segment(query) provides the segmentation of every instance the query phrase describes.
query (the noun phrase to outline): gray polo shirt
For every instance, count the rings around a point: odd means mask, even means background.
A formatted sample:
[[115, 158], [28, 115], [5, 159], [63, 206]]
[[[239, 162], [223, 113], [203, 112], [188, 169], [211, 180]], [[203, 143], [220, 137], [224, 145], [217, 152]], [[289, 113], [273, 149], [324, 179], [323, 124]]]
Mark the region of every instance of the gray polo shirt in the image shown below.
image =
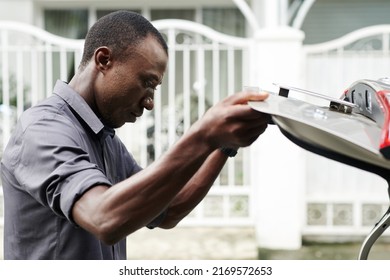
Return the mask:
[[126, 259], [126, 245], [124, 240], [113, 246], [106, 246], [91, 234], [76, 225], [72, 219], [72, 208], [76, 200], [91, 187], [101, 184], [112, 185], [129, 177], [141, 169], [111, 128], [106, 128], [80, 95], [71, 89], [66, 83], [58, 81], [55, 86], [53, 95], [39, 104], [27, 110], [23, 113], [5, 150], [1, 163], [1, 170], [4, 199], [5, 216], [4, 225], [4, 259]]

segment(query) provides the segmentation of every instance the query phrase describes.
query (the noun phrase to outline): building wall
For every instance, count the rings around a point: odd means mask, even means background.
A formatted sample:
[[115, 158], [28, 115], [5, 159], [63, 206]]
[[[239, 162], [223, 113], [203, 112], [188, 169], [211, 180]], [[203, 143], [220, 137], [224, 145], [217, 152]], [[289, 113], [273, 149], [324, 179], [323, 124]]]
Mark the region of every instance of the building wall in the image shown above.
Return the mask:
[[34, 24], [39, 27], [43, 27], [43, 12], [45, 8], [54, 9], [75, 9], [86, 8], [91, 10], [98, 9], [138, 9], [142, 11], [152, 8], [170, 9], [187, 8], [212, 7], [235, 7], [234, 1], [218, 0], [209, 1], [205, 0], [190, 1], [170, 0], [161, 1], [159, 0], [150, 0], [146, 1], [142, 0], [132, 0], [128, 1], [124, 0], [114, 0], [110, 1], [102, 0], [0, 0], [0, 20], [11, 20]]
[[342, 1], [338, 0], [317, 0], [313, 5], [307, 15], [303, 23], [302, 28], [306, 35], [304, 42], [306, 44], [312, 44], [324, 42], [335, 39], [355, 30], [371, 25], [384, 24], [390, 24], [390, 18], [389, 14], [390, 10], [390, 0], [346, 0]]
[[30, 0], [0, 0], [0, 20], [4, 20], [17, 21], [27, 23], [33, 23], [34, 13], [33, 2]]

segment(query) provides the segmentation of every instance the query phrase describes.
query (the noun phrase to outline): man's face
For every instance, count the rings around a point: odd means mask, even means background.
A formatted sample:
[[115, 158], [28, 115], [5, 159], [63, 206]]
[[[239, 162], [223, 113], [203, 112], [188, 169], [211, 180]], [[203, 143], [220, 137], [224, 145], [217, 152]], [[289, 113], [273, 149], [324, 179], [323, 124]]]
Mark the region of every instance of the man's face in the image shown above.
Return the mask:
[[132, 54], [121, 62], [114, 58], [112, 66], [99, 78], [95, 88], [95, 103], [99, 115], [104, 123], [113, 128], [117, 128], [123, 125], [127, 122], [135, 122], [137, 118], [141, 116], [145, 108], [149, 110], [153, 109], [154, 89], [161, 83], [166, 67], [168, 60], [167, 55], [165, 51], [154, 37], [149, 36], [136, 47], [131, 50]]

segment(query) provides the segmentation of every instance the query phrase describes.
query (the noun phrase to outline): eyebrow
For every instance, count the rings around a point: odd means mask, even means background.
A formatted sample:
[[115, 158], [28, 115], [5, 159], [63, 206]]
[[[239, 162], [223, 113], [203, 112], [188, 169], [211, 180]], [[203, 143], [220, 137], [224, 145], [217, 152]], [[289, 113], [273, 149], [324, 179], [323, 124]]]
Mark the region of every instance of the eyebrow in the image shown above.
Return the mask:
[[162, 76], [160, 80], [159, 77], [156, 75], [151, 73], [149, 74], [148, 74], [151, 78], [158, 82], [158, 85], [161, 85], [162, 84], [163, 76]]

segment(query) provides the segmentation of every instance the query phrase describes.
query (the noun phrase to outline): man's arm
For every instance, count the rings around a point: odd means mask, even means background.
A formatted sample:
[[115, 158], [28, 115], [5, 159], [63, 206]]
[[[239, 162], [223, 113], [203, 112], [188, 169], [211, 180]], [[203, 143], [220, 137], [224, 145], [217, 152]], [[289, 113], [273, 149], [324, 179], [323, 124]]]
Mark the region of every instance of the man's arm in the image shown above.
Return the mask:
[[94, 234], [99, 239], [108, 244], [114, 244], [129, 234], [145, 226], [163, 211], [171, 202], [202, 164], [213, 149], [206, 145], [196, 145], [197, 142], [203, 142], [202, 139], [194, 140], [198, 137], [191, 133], [184, 137], [173, 147], [159, 159], [149, 166], [131, 177], [109, 188], [105, 186], [95, 186], [85, 193], [75, 204], [72, 211], [74, 221], [80, 226]]
[[166, 215], [159, 227], [167, 229], [169, 228], [173, 228], [199, 204], [207, 194], [226, 162], [227, 156], [223, 154], [220, 150], [215, 150], [207, 159], [194, 176], [190, 180], [174, 199], [167, 209]]
[[[73, 218], [77, 224], [93, 234], [107, 244], [115, 243], [129, 234], [146, 225], [174, 202], [173, 207], [180, 209], [180, 204], [185, 200], [181, 199], [174, 201], [175, 198], [199, 170], [211, 153], [222, 146], [237, 147], [250, 145], [265, 129], [268, 119], [262, 114], [251, 109], [247, 104], [247, 100], [263, 100], [267, 96], [253, 93], [240, 93], [231, 96], [209, 109], [200, 121], [195, 123], [185, 135], [159, 159], [142, 171], [123, 181], [109, 188], [105, 186], [96, 186], [87, 191], [75, 204], [72, 210]], [[187, 196], [194, 188], [189, 186], [179, 197]], [[205, 174], [210, 171], [205, 168], [210, 164], [206, 164], [199, 174]], [[197, 185], [196, 178], [201, 178], [196, 176], [190, 185]], [[211, 156], [209, 160], [214, 161], [221, 157]], [[212, 172], [217, 173], [219, 167]], [[217, 175], [209, 174], [210, 178]], [[207, 180], [208, 184], [211, 180]], [[207, 186], [202, 191], [206, 190]]]

